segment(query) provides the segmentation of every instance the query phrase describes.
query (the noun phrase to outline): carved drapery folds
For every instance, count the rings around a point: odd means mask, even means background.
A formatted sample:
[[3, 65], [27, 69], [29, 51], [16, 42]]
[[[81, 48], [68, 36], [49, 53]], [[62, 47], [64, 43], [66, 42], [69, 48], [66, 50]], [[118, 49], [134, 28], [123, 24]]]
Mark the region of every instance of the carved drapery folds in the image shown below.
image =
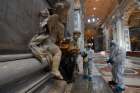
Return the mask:
[[[50, 15], [49, 10], [46, 8], [40, 12], [40, 28], [41, 28], [39, 33], [35, 36], [33, 38], [30, 43], [30, 47], [33, 53], [39, 58], [43, 61], [44, 57], [48, 55], [46, 54], [52, 55], [55, 59], [55, 55], [60, 55], [59, 57], [61, 57], [61, 55], [60, 50], [58, 44], [59, 46], [62, 40], [63, 42], [64, 36], [64, 22], [67, 20], [62, 20], [62, 15], [65, 18], [67, 18], [67, 14], [69, 6], [68, 6], [67, 2], [58, 2], [60, 3], [56, 3], [53, 10], [54, 14]], [[38, 51], [39, 50], [41, 51]], [[38, 57], [39, 56], [41, 57]], [[53, 62], [53, 59], [52, 60]]]

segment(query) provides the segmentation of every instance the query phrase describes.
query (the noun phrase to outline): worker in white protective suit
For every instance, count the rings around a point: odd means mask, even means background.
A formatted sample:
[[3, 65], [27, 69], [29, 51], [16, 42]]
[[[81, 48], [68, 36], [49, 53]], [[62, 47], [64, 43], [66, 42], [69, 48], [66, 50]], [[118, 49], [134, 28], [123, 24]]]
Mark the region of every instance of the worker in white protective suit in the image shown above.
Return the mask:
[[120, 47], [113, 41], [112, 41], [110, 45], [111, 45], [110, 54], [109, 60], [107, 62], [111, 64], [112, 64], [112, 81], [109, 81], [110, 86], [111, 85], [114, 85], [116, 90], [117, 91], [121, 91], [125, 90], [124, 79], [124, 74], [125, 64], [126, 54], [125, 49], [124, 49]]
[[90, 47], [92, 47], [92, 43], [88, 43], [85, 50], [84, 51], [83, 55], [84, 61], [83, 65], [84, 69], [84, 78], [86, 79], [89, 78], [87, 79], [92, 80], [93, 70], [94, 54], [94, 50]]

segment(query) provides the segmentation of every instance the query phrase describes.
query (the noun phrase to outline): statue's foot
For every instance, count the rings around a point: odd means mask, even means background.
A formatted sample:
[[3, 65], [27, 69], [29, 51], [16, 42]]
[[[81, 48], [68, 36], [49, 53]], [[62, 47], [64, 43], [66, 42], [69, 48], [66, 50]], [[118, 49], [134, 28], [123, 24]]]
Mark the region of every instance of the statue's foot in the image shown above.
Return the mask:
[[45, 57], [41, 59], [43, 60], [40, 62], [44, 63], [48, 63], [47, 57], [46, 59]]
[[55, 79], [62, 80], [63, 80], [63, 76], [59, 73], [61, 72], [52, 72], [52, 74], [53, 74]]

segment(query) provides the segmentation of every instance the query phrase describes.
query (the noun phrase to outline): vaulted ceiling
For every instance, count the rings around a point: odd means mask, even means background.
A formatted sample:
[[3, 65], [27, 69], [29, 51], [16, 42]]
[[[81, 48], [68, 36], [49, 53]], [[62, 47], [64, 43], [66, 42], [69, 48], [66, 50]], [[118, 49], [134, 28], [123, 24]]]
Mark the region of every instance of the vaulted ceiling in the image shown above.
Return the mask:
[[[116, 0], [85, 0], [84, 4], [85, 20], [86, 27], [84, 28], [86, 28], [85, 31], [85, 39], [89, 40], [89, 39], [93, 37], [94, 38], [98, 37], [98, 32], [96, 28], [100, 27], [100, 26], [105, 20], [113, 10], [118, 3], [118, 1]], [[97, 21], [94, 21], [94, 19], [95, 17], [96, 18], [95, 20]]]
[[85, 4], [84, 2], [85, 6], [84, 4], [85, 13], [85, 17], [88, 17], [95, 16], [99, 18], [101, 23], [104, 22], [104, 21], [111, 12], [115, 7], [118, 3], [117, 0], [85, 0]]

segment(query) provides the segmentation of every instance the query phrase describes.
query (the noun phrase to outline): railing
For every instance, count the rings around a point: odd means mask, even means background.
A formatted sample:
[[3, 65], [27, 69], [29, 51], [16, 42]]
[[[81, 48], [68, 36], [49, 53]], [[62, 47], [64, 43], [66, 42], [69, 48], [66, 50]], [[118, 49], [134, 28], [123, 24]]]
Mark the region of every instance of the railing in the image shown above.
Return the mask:
[[127, 54], [127, 56], [136, 57], [140, 57], [140, 51], [128, 51]]

